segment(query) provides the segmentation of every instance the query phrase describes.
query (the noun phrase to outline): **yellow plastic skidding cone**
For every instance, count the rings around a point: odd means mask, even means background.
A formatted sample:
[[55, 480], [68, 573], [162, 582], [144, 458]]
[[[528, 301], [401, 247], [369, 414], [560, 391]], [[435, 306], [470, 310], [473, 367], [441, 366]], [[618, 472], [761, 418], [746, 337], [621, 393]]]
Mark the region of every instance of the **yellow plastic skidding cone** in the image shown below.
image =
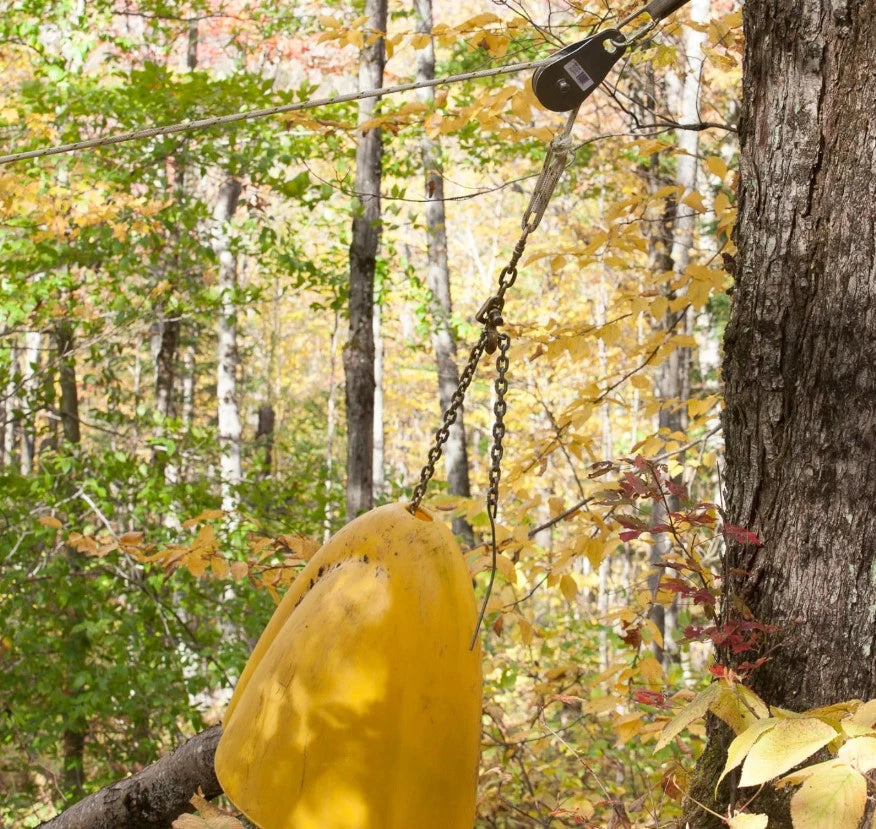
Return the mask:
[[471, 580], [458, 545], [449, 530], [421, 508], [412, 516], [404, 503], [375, 508], [347, 525], [314, 555], [288, 591], [254, 649], [229, 704], [215, 760], [217, 777], [233, 804], [262, 829], [471, 829], [474, 823], [481, 726], [482, 682], [480, 645], [468, 650], [478, 611]]

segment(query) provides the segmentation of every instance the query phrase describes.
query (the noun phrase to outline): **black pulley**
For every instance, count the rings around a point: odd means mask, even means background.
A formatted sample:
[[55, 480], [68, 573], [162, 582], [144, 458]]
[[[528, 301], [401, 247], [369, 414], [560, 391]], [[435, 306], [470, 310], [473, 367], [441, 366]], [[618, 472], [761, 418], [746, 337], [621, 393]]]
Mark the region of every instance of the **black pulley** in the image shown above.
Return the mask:
[[544, 107], [555, 112], [571, 111], [581, 104], [597, 88], [627, 49], [627, 39], [616, 29], [606, 29], [580, 42], [566, 47], [557, 53], [552, 61], [536, 70], [532, 80], [534, 94]]

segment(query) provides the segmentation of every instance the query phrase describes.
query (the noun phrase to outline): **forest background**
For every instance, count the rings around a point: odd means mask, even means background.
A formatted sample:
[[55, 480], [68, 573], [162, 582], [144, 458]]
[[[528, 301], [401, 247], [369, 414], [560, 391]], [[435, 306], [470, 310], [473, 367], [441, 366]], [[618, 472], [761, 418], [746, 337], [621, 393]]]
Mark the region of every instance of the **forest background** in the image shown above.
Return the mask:
[[[536, 105], [527, 73], [386, 98], [366, 119], [354, 103], [6, 166], [0, 170], [0, 443], [3, 534], [0, 538], [0, 820], [31, 827], [98, 787], [145, 766], [180, 739], [219, 719], [233, 683], [282, 590], [317, 545], [363, 505], [361, 473], [352, 497], [347, 436], [369, 431], [374, 443], [366, 502], [408, 498], [439, 421], [441, 354], [459, 364], [480, 332], [472, 320], [509, 256], [548, 142], [564, 120]], [[726, 260], [733, 257], [742, 15], [731, 1], [697, 0], [621, 63], [604, 88], [585, 104], [573, 134], [575, 154], [509, 292], [505, 329], [512, 337], [500, 506], [499, 573], [487, 614], [485, 714], [479, 820], [482, 826], [655, 825], [676, 815], [703, 732], [701, 724], [651, 754], [671, 714], [707, 684], [715, 579], [726, 535], [756, 545], [757, 537], [721, 520], [720, 342], [728, 313]], [[363, 3], [85, 3], [8, 2], [0, 19], [0, 130], [9, 151], [355, 90], [361, 53], [373, 44]], [[423, 76], [423, 54], [434, 44], [437, 76], [543, 56], [631, 10], [595, 2], [436, 2], [429, 27], [420, 1], [388, 5], [386, 84]], [[495, 369], [484, 365], [470, 388], [453, 468], [430, 491], [425, 504], [453, 519], [482, 590], [489, 562], [485, 500], [495, 399]], [[373, 300], [375, 420], [344, 406], [345, 376], [354, 370], [348, 331], [356, 219], [377, 206], [380, 231]], [[378, 132], [383, 140], [379, 201], [357, 185], [356, 147]], [[438, 190], [447, 215], [437, 226], [427, 212]], [[440, 226], [446, 226], [447, 281], [441, 282]]]

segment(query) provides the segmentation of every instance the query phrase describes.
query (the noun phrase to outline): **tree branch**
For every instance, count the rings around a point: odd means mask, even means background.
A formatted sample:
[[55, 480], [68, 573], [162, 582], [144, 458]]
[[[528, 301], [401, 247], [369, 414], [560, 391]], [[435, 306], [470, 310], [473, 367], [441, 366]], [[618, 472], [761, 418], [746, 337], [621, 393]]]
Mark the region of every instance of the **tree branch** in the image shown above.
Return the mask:
[[221, 726], [216, 725], [192, 737], [169, 755], [160, 759], [137, 774], [108, 786], [78, 802], [55, 817], [41, 824], [39, 829], [168, 829], [174, 819], [183, 813], [192, 811], [189, 800], [200, 788], [207, 799], [218, 796], [222, 791], [214, 772], [213, 759], [221, 733]]

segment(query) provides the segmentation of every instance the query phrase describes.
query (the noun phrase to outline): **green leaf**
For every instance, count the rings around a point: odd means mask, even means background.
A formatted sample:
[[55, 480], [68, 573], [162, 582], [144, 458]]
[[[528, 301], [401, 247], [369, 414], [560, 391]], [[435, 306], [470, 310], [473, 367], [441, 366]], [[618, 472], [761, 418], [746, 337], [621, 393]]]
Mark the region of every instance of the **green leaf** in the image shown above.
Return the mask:
[[848, 829], [859, 825], [865, 811], [867, 796], [867, 780], [849, 765], [832, 760], [812, 767], [800, 790], [791, 799], [791, 812], [794, 829]]
[[749, 752], [743, 765], [739, 785], [744, 786], [756, 786], [773, 779], [797, 765], [837, 737], [837, 730], [817, 718], [807, 717], [781, 720], [774, 727], [757, 740]]

